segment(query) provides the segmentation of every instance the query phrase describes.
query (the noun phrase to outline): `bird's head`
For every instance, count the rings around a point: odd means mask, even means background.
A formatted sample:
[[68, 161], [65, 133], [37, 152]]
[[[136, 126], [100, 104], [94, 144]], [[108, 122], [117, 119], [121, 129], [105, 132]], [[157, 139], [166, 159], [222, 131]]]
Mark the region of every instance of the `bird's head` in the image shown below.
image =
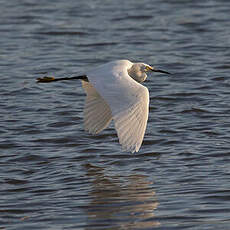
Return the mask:
[[155, 72], [166, 73], [164, 74], [169, 74], [171, 73], [161, 70], [157, 69], [147, 64], [143, 63], [135, 63], [130, 67], [132, 68], [128, 69], [128, 74], [135, 80], [140, 83], [146, 80], [147, 76], [147, 72], [151, 71]]

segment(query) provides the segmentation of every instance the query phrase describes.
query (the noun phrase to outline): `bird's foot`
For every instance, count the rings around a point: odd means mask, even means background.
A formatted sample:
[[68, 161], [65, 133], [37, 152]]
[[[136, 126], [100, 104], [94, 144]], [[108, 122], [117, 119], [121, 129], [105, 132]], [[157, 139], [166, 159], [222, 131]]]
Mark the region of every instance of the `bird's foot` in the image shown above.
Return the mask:
[[45, 77], [35, 79], [37, 80], [37, 83], [48, 83], [53, 81], [56, 79], [53, 77], [49, 77], [45, 76]]

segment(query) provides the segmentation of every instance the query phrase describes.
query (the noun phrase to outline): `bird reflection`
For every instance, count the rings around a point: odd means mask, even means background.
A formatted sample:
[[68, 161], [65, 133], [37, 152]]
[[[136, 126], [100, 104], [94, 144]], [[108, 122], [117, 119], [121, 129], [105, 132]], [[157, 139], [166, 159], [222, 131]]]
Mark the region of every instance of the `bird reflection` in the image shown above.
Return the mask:
[[142, 175], [120, 176], [105, 176], [103, 168], [94, 166], [90, 164], [86, 164], [87, 176], [92, 179], [92, 189], [90, 193], [91, 201], [85, 209], [88, 217], [88, 224], [87, 222], [88, 229], [92, 229], [92, 226], [99, 228], [115, 230], [122, 229], [141, 229], [159, 226], [160, 224], [154, 217], [154, 210], [158, 207], [158, 203], [156, 200], [155, 193], [151, 186], [152, 183], [148, 181], [146, 176]]

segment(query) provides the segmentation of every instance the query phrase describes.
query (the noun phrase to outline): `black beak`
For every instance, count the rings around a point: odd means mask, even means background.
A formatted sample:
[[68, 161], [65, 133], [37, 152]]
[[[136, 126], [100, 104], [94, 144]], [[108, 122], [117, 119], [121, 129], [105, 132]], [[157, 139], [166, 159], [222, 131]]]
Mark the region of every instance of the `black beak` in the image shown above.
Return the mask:
[[157, 69], [154, 69], [153, 67], [152, 71], [157, 72], [168, 74], [172, 74], [170, 73], [169, 72]]

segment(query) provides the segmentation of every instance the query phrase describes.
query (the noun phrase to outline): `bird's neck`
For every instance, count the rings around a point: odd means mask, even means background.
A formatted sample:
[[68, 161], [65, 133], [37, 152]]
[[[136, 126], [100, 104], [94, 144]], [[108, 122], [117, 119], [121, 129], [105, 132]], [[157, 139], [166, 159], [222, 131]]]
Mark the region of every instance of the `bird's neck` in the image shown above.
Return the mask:
[[141, 83], [145, 81], [147, 77], [147, 75], [145, 73], [133, 71], [134, 70], [130, 69], [128, 71], [129, 76], [139, 83]]

